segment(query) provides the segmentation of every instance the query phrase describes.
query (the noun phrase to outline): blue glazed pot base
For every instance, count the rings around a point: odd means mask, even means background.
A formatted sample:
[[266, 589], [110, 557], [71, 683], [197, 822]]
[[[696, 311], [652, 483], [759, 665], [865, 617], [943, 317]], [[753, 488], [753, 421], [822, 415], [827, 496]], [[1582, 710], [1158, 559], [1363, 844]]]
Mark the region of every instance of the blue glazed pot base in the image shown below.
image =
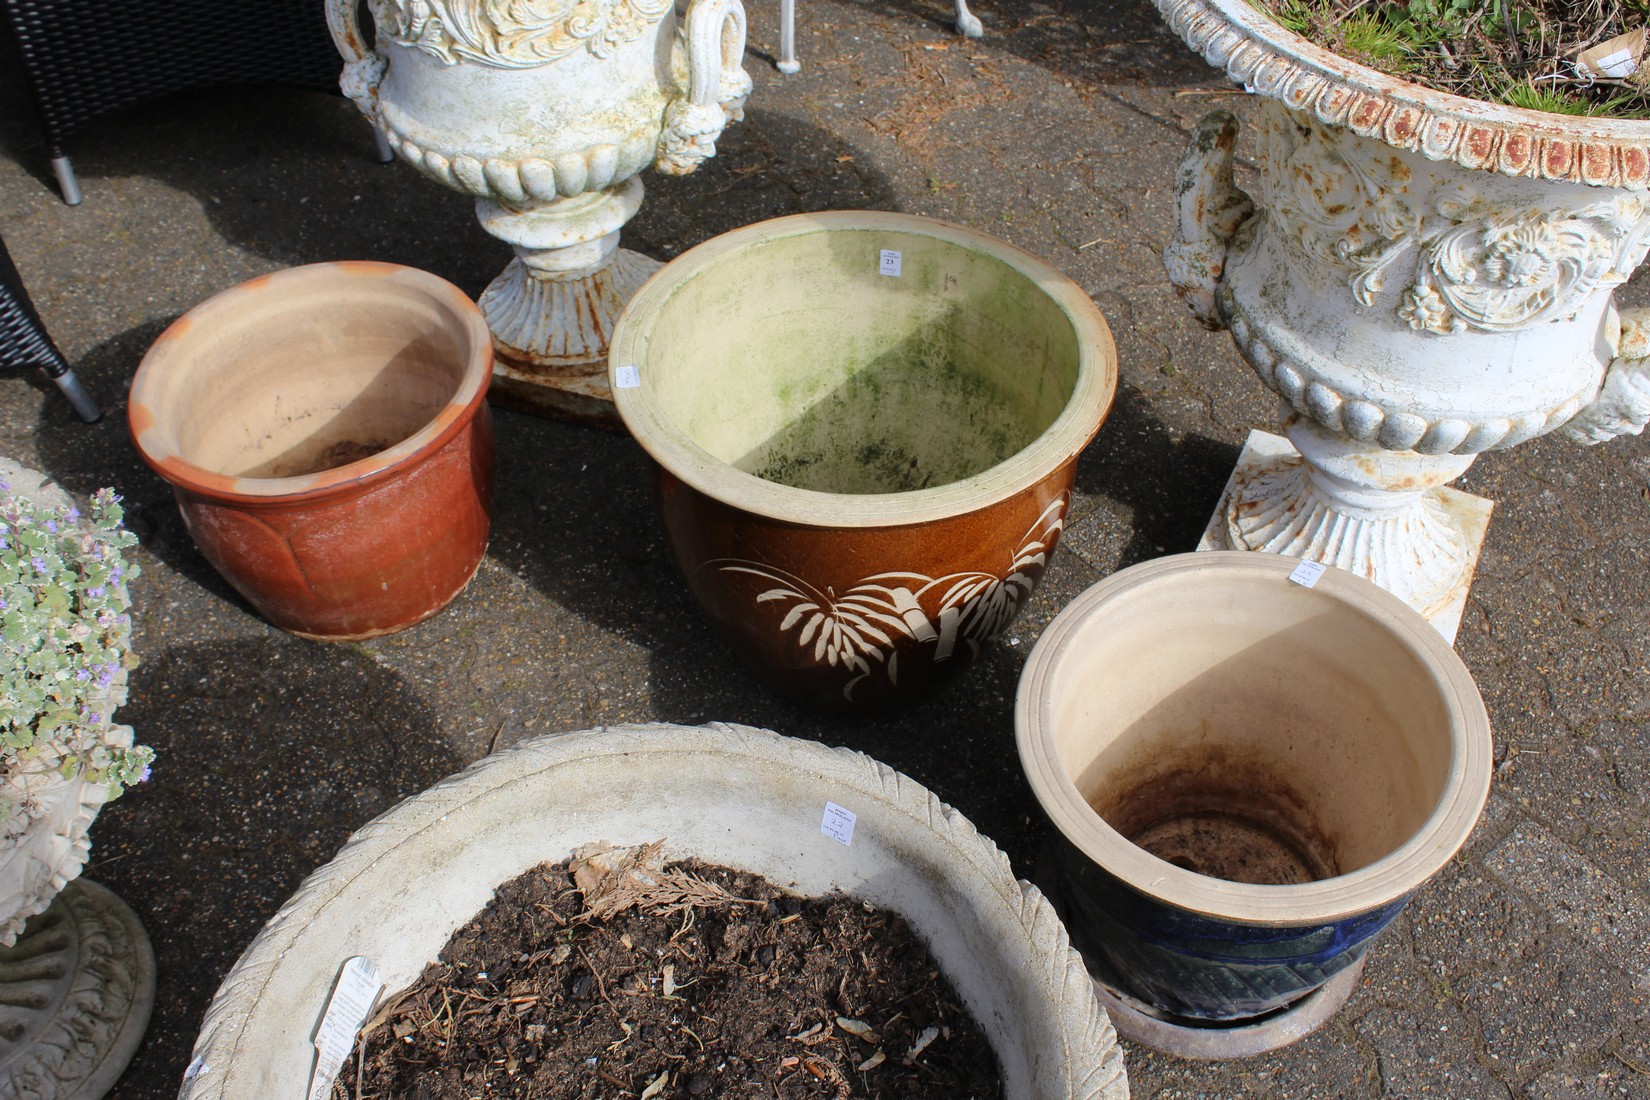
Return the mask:
[[1292, 1005], [1257, 1018], [1220, 1023], [1171, 1018], [1115, 987], [1102, 977], [1093, 975], [1093, 960], [1090, 965], [1096, 992], [1119, 1034], [1130, 1041], [1185, 1059], [1218, 1060], [1252, 1057], [1284, 1047], [1305, 1038], [1335, 1015], [1355, 991], [1365, 965], [1362, 959]]

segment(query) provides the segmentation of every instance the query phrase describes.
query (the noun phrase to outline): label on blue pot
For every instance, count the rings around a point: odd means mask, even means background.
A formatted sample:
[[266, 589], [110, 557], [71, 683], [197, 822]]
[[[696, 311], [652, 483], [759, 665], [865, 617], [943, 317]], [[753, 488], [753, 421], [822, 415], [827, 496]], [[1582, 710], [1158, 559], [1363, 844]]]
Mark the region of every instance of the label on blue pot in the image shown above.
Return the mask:
[[1318, 580], [1326, 571], [1326, 566], [1319, 562], [1308, 560], [1301, 560], [1287, 579], [1309, 589], [1314, 587]]
[[895, 250], [881, 250], [879, 270], [882, 275], [897, 277], [902, 274], [902, 252]]
[[307, 1095], [310, 1100], [326, 1100], [330, 1095], [334, 1079], [354, 1045], [356, 1036], [371, 1011], [384, 984], [375, 965], [364, 956], [354, 956], [344, 963], [323, 1016], [316, 1029], [314, 1040], [317, 1058]]
[[846, 846], [851, 844], [856, 818], [854, 813], [828, 800], [825, 806], [820, 832]]

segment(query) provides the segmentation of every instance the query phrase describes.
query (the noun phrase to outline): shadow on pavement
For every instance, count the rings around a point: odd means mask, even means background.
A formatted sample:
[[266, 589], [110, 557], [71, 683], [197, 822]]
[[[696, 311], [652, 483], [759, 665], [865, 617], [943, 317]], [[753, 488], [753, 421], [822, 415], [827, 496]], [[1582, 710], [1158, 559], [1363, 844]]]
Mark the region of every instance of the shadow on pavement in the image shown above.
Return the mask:
[[223, 976], [262, 925], [313, 869], [332, 856], [352, 831], [400, 800], [459, 769], [464, 762], [437, 735], [437, 716], [399, 675], [379, 667], [363, 649], [306, 642], [271, 632], [267, 637], [215, 644], [178, 646], [152, 655], [132, 674], [131, 699], [119, 714], [156, 752], [157, 784], [135, 789], [94, 823], [92, 861], [85, 874], [114, 890], [139, 914], [155, 948], [159, 974], [155, 1011], [141, 1051], [120, 1087], [130, 1095], [169, 1096], [181, 1080], [201, 1016]]

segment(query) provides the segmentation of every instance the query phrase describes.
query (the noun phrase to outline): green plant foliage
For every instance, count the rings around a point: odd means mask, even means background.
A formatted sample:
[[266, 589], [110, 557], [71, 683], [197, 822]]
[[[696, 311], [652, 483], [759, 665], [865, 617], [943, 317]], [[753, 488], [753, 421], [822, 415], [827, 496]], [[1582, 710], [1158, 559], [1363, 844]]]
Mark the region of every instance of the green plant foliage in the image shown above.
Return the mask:
[[124, 747], [111, 729], [109, 710], [122, 698], [126, 671], [137, 663], [129, 647], [131, 628], [127, 584], [139, 571], [122, 553], [137, 541], [124, 527], [118, 495], [105, 488], [93, 497], [90, 517], [75, 510], [40, 509], [0, 480], [0, 824], [17, 812], [15, 791], [27, 776], [56, 772], [67, 778], [80, 774], [117, 797], [129, 785], [146, 779], [153, 751], [144, 746]]
[[1396, 76], [1459, 95], [1549, 113], [1627, 118], [1650, 118], [1650, 93], [1628, 80], [1595, 79], [1577, 70], [1573, 60], [1580, 52], [1650, 22], [1650, 0], [1248, 0], [1283, 27], [1332, 52]]

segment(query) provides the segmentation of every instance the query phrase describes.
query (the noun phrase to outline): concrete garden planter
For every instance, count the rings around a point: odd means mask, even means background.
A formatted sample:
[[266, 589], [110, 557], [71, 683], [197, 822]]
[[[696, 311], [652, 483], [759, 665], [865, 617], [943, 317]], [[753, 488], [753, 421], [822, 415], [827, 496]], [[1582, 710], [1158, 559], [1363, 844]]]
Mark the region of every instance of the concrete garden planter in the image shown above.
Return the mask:
[[887, 705], [917, 699], [964, 666], [977, 648], [1006, 629], [1039, 579], [1062, 529], [1077, 457], [1099, 428], [1115, 389], [1115, 351], [1105, 319], [1077, 285], [1039, 260], [1003, 242], [947, 223], [888, 213], [843, 212], [783, 218], [734, 231], [683, 254], [639, 292], [620, 320], [611, 352], [615, 401], [627, 427], [657, 463], [662, 515], [671, 548], [697, 600], [750, 664], [782, 690], [817, 705], [837, 708]]
[[333, 640], [367, 638], [406, 628], [440, 610], [464, 588], [484, 555], [489, 531], [493, 470], [493, 425], [485, 402], [493, 350], [479, 310], [457, 288], [425, 272], [377, 263], [331, 263], [284, 270], [225, 291], [190, 311], [164, 332], [145, 357], [132, 383], [129, 417], [132, 434], [144, 460], [173, 486], [185, 524], [206, 558], [272, 624], [305, 637]]
[[[361, 954], [375, 962], [390, 993], [410, 983], [503, 881], [592, 841], [632, 844], [664, 839], [670, 859], [690, 856], [757, 873], [806, 896], [844, 890], [903, 915], [921, 936], [995, 1046], [1013, 1100], [1121, 1100], [1128, 1095], [1121, 1054], [1082, 967], [1052, 909], [1035, 889], [1015, 880], [1005, 857], [964, 819], [914, 782], [863, 756], [744, 727], [636, 726], [541, 737], [491, 758], [407, 801], [358, 831], [334, 860], [312, 875], [244, 953], [209, 1008], [195, 1050], [196, 1073], [182, 1085], [182, 1100], [303, 1095], [314, 1060], [311, 1037], [343, 961]], [[821, 832], [827, 800], [856, 814], [847, 844]]]
[[1189, 1056], [1236, 1056], [1292, 1041], [1334, 1011], [1352, 988], [1349, 980], [1313, 1000], [1313, 992], [1358, 964], [1378, 933], [1465, 842], [1487, 797], [1493, 753], [1487, 718], [1472, 679], [1447, 643], [1412, 609], [1366, 580], [1331, 569], [1310, 588], [1291, 581], [1294, 558], [1217, 551], [1164, 558], [1125, 569], [1084, 593], [1055, 619], [1034, 648], [1021, 682], [1015, 716], [1020, 755], [1036, 797], [1058, 830], [1056, 873], [1074, 940], [1094, 963], [1120, 1031], [1143, 1042]]
[[[157, 973], [151, 945], [137, 915], [109, 889], [79, 877], [90, 855], [90, 827], [110, 796], [109, 787], [78, 768], [72, 776], [20, 763], [16, 749], [9, 748], [0, 773], [0, 1096], [47, 1100], [96, 1100], [111, 1089], [137, 1051], [151, 1014]], [[81, 716], [91, 740], [112, 749], [130, 749], [134, 731], [114, 721], [114, 713], [127, 699], [127, 668], [113, 667], [84, 696], [91, 714]], [[39, 472], [0, 457], [0, 480], [11, 494], [38, 507], [68, 514], [74, 503], [67, 493]], [[0, 548], [15, 549], [17, 534], [9, 522], [0, 522]], [[123, 651], [129, 648], [129, 620], [122, 618], [114, 629]], [[109, 582], [120, 590], [125, 607], [125, 581]], [[80, 530], [91, 529], [90, 519], [79, 519]], [[54, 748], [38, 744], [33, 751], [48, 753]]]
[[496, 367], [498, 394], [529, 411], [611, 422], [605, 372], [607, 341], [620, 308], [659, 264], [618, 247], [621, 227], [638, 211], [644, 190], [637, 174], [650, 165], [667, 174], [687, 174], [711, 156], [726, 122], [740, 117], [752, 84], [742, 68], [746, 20], [739, 0], [691, 0], [680, 8], [670, 0], [582, 0], [578, 3], [501, 3], [491, 0], [369, 0], [376, 40], [366, 40], [357, 21], [358, 0], [326, 0], [328, 22], [346, 63], [340, 84], [392, 148], [425, 176], [474, 198], [483, 228], [515, 248], [516, 257], [480, 299], [500, 353]]
[[1214, 544], [1303, 556], [1358, 572], [1400, 596], [1453, 638], [1491, 503], [1445, 488], [1479, 456], [1559, 429], [1584, 444], [1641, 431], [1650, 416], [1650, 313], [1616, 308], [1613, 291], [1643, 262], [1650, 237], [1650, 123], [1532, 112], [1439, 93], [1345, 60], [1280, 27], [1245, 0], [1156, 0], [1169, 24], [1210, 61], [1263, 96], [1253, 154], [1260, 182], [1252, 197], [1233, 186], [1231, 164], [1238, 124], [1224, 112], [1204, 120], [1178, 176], [1179, 230], [1164, 258], [1176, 287], [1206, 326], [1229, 329], [1244, 357], [1283, 401], [1287, 441], [1256, 441], [1241, 461], [1213, 530]]

